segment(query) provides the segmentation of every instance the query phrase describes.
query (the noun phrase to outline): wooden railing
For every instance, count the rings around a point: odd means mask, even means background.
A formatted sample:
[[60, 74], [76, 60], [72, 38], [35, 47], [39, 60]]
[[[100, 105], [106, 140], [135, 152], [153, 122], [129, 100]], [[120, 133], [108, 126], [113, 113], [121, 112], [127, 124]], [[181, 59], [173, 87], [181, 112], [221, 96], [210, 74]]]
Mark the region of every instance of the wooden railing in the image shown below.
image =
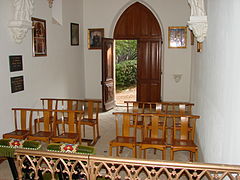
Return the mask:
[[49, 176], [50, 179], [56, 179], [57, 176], [63, 176], [63, 179], [78, 179], [82, 180], [109, 179], [113, 180], [118, 179], [141, 180], [139, 179], [149, 180], [166, 179], [170, 180], [185, 179], [194, 179], [198, 180], [202, 179], [213, 180], [240, 180], [240, 166], [231, 165], [213, 164], [189, 163], [184, 163], [169, 161], [153, 161], [132, 159], [114, 158], [94, 156], [90, 156], [75, 154], [40, 151], [17, 149], [15, 153], [17, 160], [17, 166], [19, 179], [23, 179], [27, 171], [33, 179], [39, 179], [39, 176]]

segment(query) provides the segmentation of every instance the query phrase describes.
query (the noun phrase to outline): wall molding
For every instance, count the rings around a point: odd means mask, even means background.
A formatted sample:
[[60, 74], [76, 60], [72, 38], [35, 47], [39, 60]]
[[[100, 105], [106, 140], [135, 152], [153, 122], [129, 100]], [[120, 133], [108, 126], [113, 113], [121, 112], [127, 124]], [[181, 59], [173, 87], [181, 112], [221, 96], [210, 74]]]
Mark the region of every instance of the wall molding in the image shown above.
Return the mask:
[[15, 42], [19, 44], [22, 43], [22, 42], [26, 35], [29, 29], [32, 29], [32, 23], [31, 19], [33, 12], [33, 0], [14, 0], [13, 3], [14, 10], [14, 14], [13, 21], [12, 19], [9, 23], [9, 27], [11, 30], [13, 38], [15, 41]]
[[192, 30], [194, 35], [197, 39], [198, 42], [203, 42], [206, 36], [207, 36], [208, 24], [207, 17], [204, 4], [204, 0], [188, 0], [188, 2], [191, 8], [191, 12], [190, 21], [188, 21], [188, 28]]

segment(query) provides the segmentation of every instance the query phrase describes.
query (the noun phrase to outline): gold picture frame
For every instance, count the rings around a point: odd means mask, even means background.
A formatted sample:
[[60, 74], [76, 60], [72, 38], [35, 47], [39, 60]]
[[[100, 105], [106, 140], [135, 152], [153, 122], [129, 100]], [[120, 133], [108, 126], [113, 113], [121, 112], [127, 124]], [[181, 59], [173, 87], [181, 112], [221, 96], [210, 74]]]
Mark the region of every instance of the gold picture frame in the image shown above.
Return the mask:
[[197, 52], [202, 52], [203, 48], [203, 46], [202, 42], [197, 42]]
[[98, 28], [96, 29], [88, 29], [88, 49], [101, 49], [102, 47], [102, 39], [104, 36], [104, 29], [102, 28]]
[[187, 46], [187, 27], [183, 26], [172, 26], [168, 28], [168, 47], [171, 48], [186, 48]]
[[32, 28], [33, 26], [32, 33], [32, 42], [33, 56], [47, 56], [47, 52], [46, 37], [46, 20], [41, 19], [32, 17], [31, 19], [32, 21]]

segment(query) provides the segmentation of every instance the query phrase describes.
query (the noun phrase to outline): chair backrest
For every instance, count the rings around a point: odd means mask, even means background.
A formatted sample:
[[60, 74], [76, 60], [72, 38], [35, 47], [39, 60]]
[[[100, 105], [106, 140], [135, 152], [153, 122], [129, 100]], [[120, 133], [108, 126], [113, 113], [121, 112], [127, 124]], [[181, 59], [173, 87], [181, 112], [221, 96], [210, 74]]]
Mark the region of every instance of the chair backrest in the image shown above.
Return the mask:
[[161, 114], [157, 114], [153, 113], [155, 114], [142, 114], [141, 116], [145, 117], [144, 118], [144, 134], [143, 138], [149, 137], [154, 138], [158, 138], [165, 139], [166, 137], [166, 129], [167, 115]]
[[44, 109], [64, 110], [80, 110], [85, 111], [88, 118], [94, 119], [98, 119], [99, 110], [100, 108], [101, 100], [89, 99], [70, 99], [52, 98], [41, 98], [41, 99], [43, 106]]
[[[54, 110], [48, 109], [32, 109], [32, 112], [34, 120], [35, 121], [37, 126], [36, 130], [37, 132], [40, 131], [50, 132], [52, 130], [51, 127], [51, 123], [54, 117]], [[43, 122], [43, 127], [40, 126], [41, 122]]]
[[[136, 137], [136, 125], [139, 117], [140, 118], [137, 113], [136, 113], [118, 112], [114, 112], [113, 115], [115, 115], [116, 129], [116, 136], [134, 137]], [[132, 121], [134, 122], [134, 126], [132, 125]]]
[[[81, 123], [81, 120], [83, 115], [83, 111], [79, 110], [53, 110], [54, 114], [54, 135], [58, 134], [57, 133], [57, 126], [60, 124], [61, 126], [61, 132], [66, 133], [66, 132], [71, 133], [80, 133], [80, 130], [82, 129], [79, 128]], [[60, 123], [59, 122], [60, 120]]]
[[101, 100], [90, 99], [86, 99], [84, 100], [79, 100], [80, 107], [84, 112], [84, 118], [92, 119], [96, 119], [98, 120], [100, 108]]
[[161, 102], [161, 105], [162, 103], [164, 113], [169, 114], [186, 114], [191, 115], [192, 113], [192, 108], [194, 105], [193, 103], [185, 102]]
[[30, 130], [30, 128], [32, 124], [32, 113], [31, 109], [25, 108], [12, 108], [14, 121], [15, 125], [15, 130]]
[[60, 110], [58, 109], [65, 110], [78, 110], [79, 104], [78, 106], [79, 100], [77, 99], [70, 99], [54, 98], [41, 98], [43, 109], [53, 109], [58, 110], [56, 109]]
[[136, 101], [125, 101], [123, 102], [127, 104], [127, 112], [132, 113], [161, 113], [162, 111], [162, 106], [161, 102], [152, 102]]
[[[191, 115], [172, 115], [172, 116], [174, 120], [174, 127], [173, 131], [174, 131], [173, 139], [186, 140], [194, 140], [195, 132], [196, 123], [196, 119], [199, 119], [200, 117], [201, 116]], [[180, 128], [179, 126], [180, 123]]]

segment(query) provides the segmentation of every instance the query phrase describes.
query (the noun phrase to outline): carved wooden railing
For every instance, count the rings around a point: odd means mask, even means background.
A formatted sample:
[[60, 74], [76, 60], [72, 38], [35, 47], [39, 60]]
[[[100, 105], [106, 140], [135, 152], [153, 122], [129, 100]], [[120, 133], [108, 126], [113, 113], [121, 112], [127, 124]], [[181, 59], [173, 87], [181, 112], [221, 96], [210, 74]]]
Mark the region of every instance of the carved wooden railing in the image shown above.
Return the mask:
[[116, 158], [92, 156], [83, 155], [52, 152], [27, 150], [17, 149], [15, 153], [17, 158], [17, 166], [19, 179], [23, 179], [27, 171], [33, 179], [39, 179], [39, 176], [49, 176], [48, 179], [54, 179], [58, 176], [65, 176], [61, 179], [78, 179], [82, 180], [109, 179], [113, 180], [118, 179], [129, 179], [138, 180], [142, 179], [146, 180], [169, 179], [167, 180], [184, 179], [194, 179], [198, 180], [202, 179], [213, 180], [240, 180], [240, 166], [232, 165], [209, 164], [193, 163], [184, 163], [169, 161], [154, 161], [131, 159]]

